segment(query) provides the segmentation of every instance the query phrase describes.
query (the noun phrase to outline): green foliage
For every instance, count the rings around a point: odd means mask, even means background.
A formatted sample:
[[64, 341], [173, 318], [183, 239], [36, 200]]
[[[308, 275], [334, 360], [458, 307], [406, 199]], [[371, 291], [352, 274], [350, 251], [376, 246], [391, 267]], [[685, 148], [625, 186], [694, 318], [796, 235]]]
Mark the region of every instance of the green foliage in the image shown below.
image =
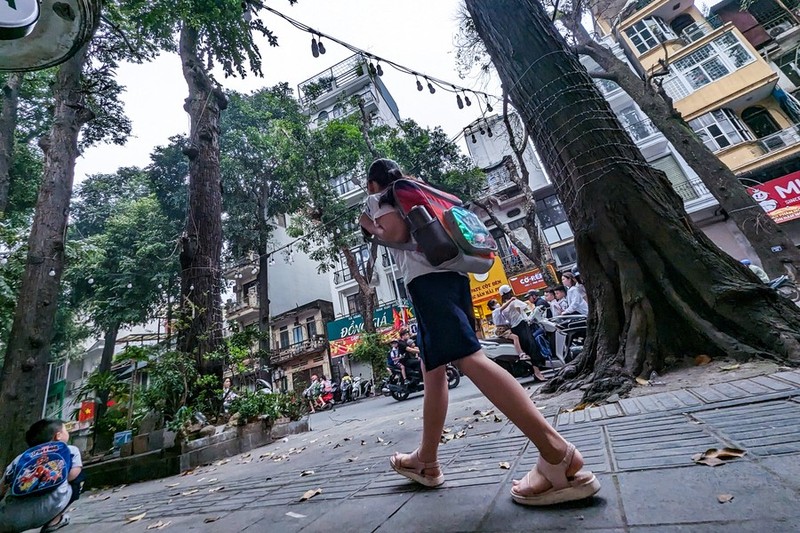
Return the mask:
[[386, 374], [386, 357], [391, 348], [389, 343], [379, 334], [362, 333], [358, 342], [355, 346], [351, 356], [357, 361], [370, 364], [377, 380]]
[[155, 195], [164, 214], [173, 225], [179, 226], [185, 222], [187, 214], [187, 205], [189, 166], [188, 160], [182, 152], [183, 147], [189, 142], [184, 136], [178, 135], [170, 137], [168, 145], [156, 147], [151, 154], [151, 163], [146, 170], [151, 189]]
[[144, 405], [150, 410], [161, 412], [167, 421], [173, 419], [181, 408], [185, 406], [193, 385], [197, 379], [197, 371], [194, 359], [180, 352], [170, 351], [158, 356], [151, 361], [148, 368], [149, 386], [140, 393]]
[[300, 419], [305, 411], [305, 402], [298, 394], [288, 393], [265, 394], [261, 393], [246, 393], [237, 397], [232, 403], [230, 409], [232, 413], [239, 413], [239, 423], [243, 424], [259, 417], [263, 417], [269, 420], [274, 421], [282, 417], [287, 417], [294, 421]]

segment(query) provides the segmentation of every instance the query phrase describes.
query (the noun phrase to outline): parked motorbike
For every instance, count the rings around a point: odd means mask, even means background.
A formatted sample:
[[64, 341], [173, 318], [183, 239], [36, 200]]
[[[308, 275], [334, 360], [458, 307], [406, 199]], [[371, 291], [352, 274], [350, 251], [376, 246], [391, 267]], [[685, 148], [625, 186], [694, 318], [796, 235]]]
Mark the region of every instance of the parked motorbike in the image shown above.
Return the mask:
[[791, 300], [795, 305], [800, 306], [800, 293], [796, 284], [787, 275], [783, 275], [768, 282], [769, 287], [777, 291], [781, 295]]
[[[404, 401], [413, 393], [423, 391], [424, 387], [421, 368], [408, 366], [406, 370], [407, 383], [403, 381], [402, 374], [400, 369], [392, 369], [391, 375], [385, 379], [381, 387], [382, 392], [386, 395], [390, 395], [397, 401]], [[458, 371], [452, 364], [446, 364], [446, 372], [448, 384], [448, 389], [452, 389], [458, 386], [460, 382], [460, 376]]]
[[371, 379], [364, 380], [360, 375], [353, 377], [352, 395], [353, 401], [357, 400], [363, 397], [367, 397], [372, 394], [373, 384]]

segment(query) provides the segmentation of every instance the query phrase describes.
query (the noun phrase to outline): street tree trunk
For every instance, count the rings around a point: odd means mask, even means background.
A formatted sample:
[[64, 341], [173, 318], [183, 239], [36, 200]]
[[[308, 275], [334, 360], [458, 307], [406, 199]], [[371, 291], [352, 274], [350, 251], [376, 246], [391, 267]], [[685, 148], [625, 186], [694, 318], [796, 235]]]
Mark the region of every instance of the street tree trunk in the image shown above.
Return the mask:
[[271, 231], [268, 219], [269, 215], [270, 181], [266, 178], [261, 187], [258, 202], [258, 211], [259, 234], [257, 255], [258, 254], [257, 290], [259, 305], [258, 325], [261, 336], [259, 340], [259, 349], [267, 361], [268, 366], [270, 370], [269, 381], [272, 387], [272, 365], [270, 357], [271, 338], [269, 288], [269, 257], [266, 252]]
[[12, 160], [14, 144], [14, 137], [17, 121], [20, 88], [23, 78], [23, 73], [10, 73], [1, 89], [0, 102], [0, 218], [7, 210], [10, 182], [10, 171]]
[[183, 150], [189, 159], [189, 197], [186, 227], [182, 239], [181, 261], [182, 327], [179, 333], [179, 349], [194, 356], [201, 374], [222, 376], [223, 363], [221, 358], [208, 358], [222, 347], [221, 275], [220, 262], [222, 246], [222, 209], [219, 134], [219, 117], [227, 102], [223, 92], [214, 85], [197, 53], [198, 32], [186, 22], [181, 30], [179, 50], [184, 76], [190, 92], [184, 106], [191, 119], [190, 144]]
[[64, 256], [69, 204], [73, 185], [75, 161], [79, 154], [78, 139], [81, 127], [95, 116], [86, 106], [81, 88], [81, 74], [87, 55], [86, 45], [80, 51], [59, 67], [53, 88], [54, 120], [49, 134], [40, 141], [44, 154], [44, 171], [28, 245], [27, 262], [20, 289], [0, 380], [0, 440], [3, 444], [0, 459], [0, 464], [5, 464], [26, 447], [23, 436], [26, 429], [41, 416], [41, 407], [46, 394], [48, 366], [61, 278], [64, 268]]
[[[655, 81], [644, 81], [608, 49], [593, 40], [581, 24], [569, 24], [573, 34], [579, 43], [577, 51], [592, 58], [610, 75], [606, 78], [615, 82], [630, 96], [697, 174], [708, 190], [719, 203], [726, 217], [730, 217], [748, 240], [758, 256], [764, 268], [772, 278], [788, 272], [795, 275], [800, 267], [800, 252], [791, 239], [780, 227], [752, 198], [733, 172], [708, 148], [674, 108], [672, 102]], [[773, 247], [780, 247], [781, 251], [773, 252]]]
[[349, 270], [352, 276], [356, 281], [359, 288], [358, 297], [356, 300], [358, 310], [363, 319], [365, 333], [376, 333], [374, 321], [375, 301], [376, 290], [369, 282], [374, 274], [375, 264], [368, 264], [366, 275], [362, 273], [358, 266], [356, 259], [350, 248], [345, 246], [340, 249], [345, 258]]
[[800, 313], [797, 308], [758, 280], [748, 269], [716, 247], [690, 220], [664, 173], [650, 167], [619, 125], [611, 109], [597, 91], [590, 77], [555, 29], [540, 4], [533, 0], [506, 0], [494, 2], [467, 0], [467, 7], [517, 110], [523, 119], [564, 206], [573, 228], [581, 272], [586, 278], [590, 311], [588, 337], [582, 355], [551, 381], [548, 389], [584, 387], [584, 401], [597, 401], [615, 392], [626, 393], [632, 386], [632, 378], [663, 369], [665, 356], [726, 355], [741, 358], [760, 356], [800, 364]]
[[[95, 410], [95, 418], [93, 434], [93, 444], [92, 451], [102, 450], [106, 450], [111, 447], [112, 440], [110, 435], [100, 435], [98, 432], [98, 426], [97, 422], [103, 418], [108, 410], [109, 390], [98, 390], [97, 393], [98, 402]], [[120, 326], [119, 322], [110, 326], [105, 332], [103, 349], [99, 366], [97, 372], [102, 374], [111, 372], [117, 338]]]

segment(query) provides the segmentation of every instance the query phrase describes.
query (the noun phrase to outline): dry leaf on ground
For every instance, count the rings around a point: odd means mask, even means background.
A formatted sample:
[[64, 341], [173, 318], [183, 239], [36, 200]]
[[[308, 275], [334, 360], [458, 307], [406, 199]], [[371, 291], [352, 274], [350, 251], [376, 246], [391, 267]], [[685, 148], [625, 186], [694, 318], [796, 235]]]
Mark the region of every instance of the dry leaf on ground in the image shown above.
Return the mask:
[[694, 360], [696, 366], [700, 366], [708, 364], [712, 362], [712, 358], [705, 354], [701, 354], [701, 355], [696, 356]]
[[711, 466], [718, 466], [729, 460], [740, 458], [746, 454], [746, 451], [736, 448], [725, 447], [721, 449], [712, 448], [692, 456], [692, 460], [696, 463]]
[[357, 460], [357, 457], [349, 457], [348, 459], [347, 457], [347, 462], [353, 462]]
[[126, 517], [126, 523], [130, 524], [131, 523], [137, 522], [141, 520], [145, 517], [147, 513], [145, 512], [131, 517]]
[[204, 519], [204, 523], [210, 523], [215, 522], [221, 518], [221, 516], [216, 516], [212, 517], [207, 517]]
[[497, 415], [495, 413], [494, 418], [494, 422], [502, 422], [503, 419]]
[[717, 497], [718, 501], [722, 504], [730, 502], [735, 497], [731, 494], [719, 494]]
[[312, 470], [303, 470], [300, 475], [301, 477], [306, 476], [313, 475], [315, 472]]
[[399, 421], [399, 425], [404, 425], [404, 421], [400, 420], [402, 421]]
[[147, 526], [147, 530], [157, 529], [159, 530], [163, 529], [171, 524], [171, 521], [164, 522], [160, 520], [156, 522]]
[[176, 487], [180, 485], [180, 483], [172, 483], [165, 486], [168, 488], [172, 488]]
[[199, 489], [194, 489], [180, 493], [180, 495], [185, 496], [191, 495], [196, 493], [199, 492]]
[[312, 489], [305, 492], [300, 499], [301, 502], [309, 500], [315, 496], [322, 493], [322, 489], [320, 488], [316, 488], [318, 489]]
[[383, 440], [382, 438], [378, 436], [376, 442], [378, 443], [382, 443], [384, 442], [384, 438]]
[[640, 377], [636, 377], [635, 382], [636, 380], [636, 383], [642, 386], [646, 386], [650, 385], [650, 384], [649, 380]]
[[508, 462], [500, 462], [499, 465], [501, 469], [510, 469], [510, 463]]
[[286, 515], [287, 516], [294, 518], [304, 518], [307, 516], [297, 513], [293, 512], [289, 511], [291, 512], [287, 512]]
[[218, 492], [224, 489], [224, 486], [219, 486], [221, 487], [217, 487], [209, 489], [209, 493], [213, 493]]
[[131, 512], [139, 510], [143, 508], [144, 506], [145, 505], [141, 505], [128, 509], [128, 512]]
[[727, 365], [727, 366], [720, 367], [719, 371], [730, 371], [735, 370], [740, 368], [740, 364], [736, 363], [736, 364]]

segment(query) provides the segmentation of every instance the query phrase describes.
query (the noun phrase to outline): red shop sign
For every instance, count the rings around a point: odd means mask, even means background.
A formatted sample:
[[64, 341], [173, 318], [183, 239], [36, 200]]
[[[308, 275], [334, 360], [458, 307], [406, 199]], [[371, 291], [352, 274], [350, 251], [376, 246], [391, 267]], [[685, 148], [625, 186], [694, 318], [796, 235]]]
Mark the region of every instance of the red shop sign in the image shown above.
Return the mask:
[[778, 223], [786, 222], [800, 218], [800, 171], [798, 171], [753, 187], [748, 187], [748, 192], [761, 207]]
[[541, 272], [537, 267], [531, 270], [517, 275], [507, 277], [515, 295], [520, 295], [524, 294], [533, 289], [543, 289], [547, 287], [547, 284], [544, 280]]

